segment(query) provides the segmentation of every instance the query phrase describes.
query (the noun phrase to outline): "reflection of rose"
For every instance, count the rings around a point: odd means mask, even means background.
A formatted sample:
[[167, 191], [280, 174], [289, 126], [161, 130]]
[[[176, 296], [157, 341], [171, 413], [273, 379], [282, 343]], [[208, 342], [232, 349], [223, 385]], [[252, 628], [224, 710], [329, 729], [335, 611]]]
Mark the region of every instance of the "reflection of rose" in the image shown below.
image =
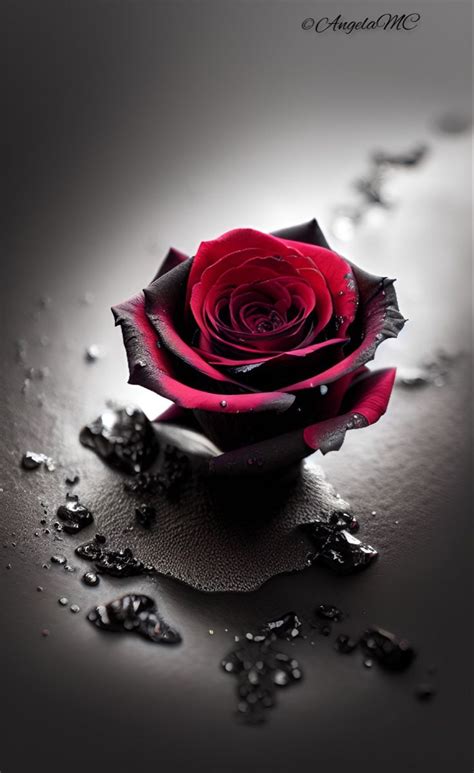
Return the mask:
[[288, 465], [319, 449], [324, 453], [341, 446], [346, 430], [374, 423], [385, 412], [396, 372], [392, 369], [370, 373], [364, 364], [373, 358], [378, 345], [387, 337], [396, 337], [405, 322], [398, 309], [393, 280], [371, 276], [330, 250], [316, 220], [270, 235], [249, 229], [236, 229], [201, 245], [193, 259], [171, 249], [157, 277], [143, 292], [113, 309], [117, 324], [121, 325], [129, 363], [131, 383], [141, 384], [176, 403], [161, 419], [201, 428], [225, 453], [211, 461], [211, 472], [259, 472]]

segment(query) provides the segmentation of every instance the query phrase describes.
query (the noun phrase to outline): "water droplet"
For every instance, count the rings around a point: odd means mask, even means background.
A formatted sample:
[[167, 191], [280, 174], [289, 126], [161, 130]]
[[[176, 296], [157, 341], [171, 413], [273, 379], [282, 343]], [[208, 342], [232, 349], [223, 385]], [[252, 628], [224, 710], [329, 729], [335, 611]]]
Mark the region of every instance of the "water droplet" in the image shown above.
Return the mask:
[[146, 638], [155, 643], [176, 644], [182, 640], [178, 631], [171, 627], [159, 616], [155, 602], [149, 596], [138, 594], [128, 594], [103, 605], [98, 605], [89, 612], [87, 619], [99, 628], [103, 630], [115, 632], [134, 632]]
[[68, 600], [67, 597], [61, 597], [58, 599], [58, 603], [62, 606], [66, 606], [68, 604]]
[[315, 610], [316, 614], [320, 619], [329, 620], [334, 622], [338, 622], [344, 617], [343, 612], [337, 607], [333, 605], [327, 604], [321, 604]]
[[226, 400], [222, 400], [220, 401], [220, 405], [222, 408], [226, 408], [227, 406], [227, 402]]
[[54, 471], [55, 467], [53, 460], [49, 457], [42, 453], [38, 453], [29, 451], [23, 455], [21, 462], [22, 466], [25, 470], [31, 470], [38, 469], [42, 465], [44, 465], [48, 471]]
[[366, 630], [361, 639], [361, 645], [367, 655], [375, 659], [384, 667], [390, 670], [403, 670], [411, 664], [416, 654], [414, 650], [406, 640], [400, 639], [390, 632], [374, 626]]
[[95, 362], [102, 357], [102, 352], [99, 346], [94, 343], [86, 348], [84, 356], [87, 362], [91, 363]]
[[208, 633], [209, 633], [210, 636], [214, 635], [214, 631], [213, 629], [209, 629]]
[[47, 637], [50, 635], [50, 631], [49, 630], [45, 628], [46, 629], [42, 629], [41, 634], [41, 636], [46, 638]]
[[320, 385], [320, 392], [322, 396], [326, 395], [328, 391], [328, 386], [326, 385]]
[[373, 662], [371, 659], [367, 658], [368, 659], [364, 659], [363, 663], [366, 668], [372, 668], [373, 664]]
[[335, 649], [342, 654], [350, 654], [357, 648], [358, 644], [357, 640], [345, 634], [340, 634], [336, 639], [335, 645]]
[[66, 505], [61, 505], [57, 511], [57, 517], [64, 522], [63, 530], [70, 534], [77, 533], [93, 522], [93, 515], [85, 506], [78, 501], [77, 495], [68, 494]]
[[[94, 561], [96, 569], [99, 573], [117, 577], [124, 577], [140, 575], [145, 573], [147, 569], [142, 561], [134, 557], [132, 550], [129, 548], [123, 548], [116, 550], [105, 549], [102, 536], [97, 534], [94, 539], [77, 547], [75, 553], [85, 560]], [[100, 536], [100, 541], [96, 538]]]
[[59, 564], [59, 566], [64, 566], [65, 562], [66, 564], [66, 559], [62, 556], [51, 556], [50, 560], [52, 564]]
[[300, 680], [302, 676], [302, 672], [297, 661], [274, 648], [273, 643], [278, 639], [274, 631], [270, 632], [267, 624], [260, 629], [267, 632], [265, 636], [259, 635], [254, 636], [243, 644], [230, 652], [221, 663], [223, 670], [237, 678], [237, 709], [244, 720], [252, 724], [264, 721], [266, 710], [274, 706], [276, 701], [276, 691]]
[[155, 459], [159, 450], [159, 443], [151, 423], [143, 412], [139, 408], [129, 407], [128, 408], [110, 409], [105, 412], [93, 422], [82, 429], [80, 435], [80, 440], [83, 445], [93, 450], [103, 459], [112, 466], [131, 474], [143, 472]]
[[39, 592], [43, 592], [44, 589], [43, 586], [39, 586], [41, 585], [37, 586], [36, 590]]
[[84, 573], [82, 579], [84, 583], [85, 584], [93, 587], [98, 585], [100, 581], [100, 579], [98, 575], [94, 572], [89, 571], [89, 572]]
[[80, 611], [80, 607], [76, 604], [72, 604], [70, 607], [70, 611], [74, 614], [76, 614]]
[[316, 550], [311, 559], [312, 563], [318, 562], [335, 572], [341, 574], [349, 574], [367, 568], [378, 555], [377, 551], [369, 545], [363, 543], [348, 530], [346, 520], [336, 513], [332, 519], [327, 521], [318, 518], [312, 523], [304, 527], [308, 535], [315, 545]]

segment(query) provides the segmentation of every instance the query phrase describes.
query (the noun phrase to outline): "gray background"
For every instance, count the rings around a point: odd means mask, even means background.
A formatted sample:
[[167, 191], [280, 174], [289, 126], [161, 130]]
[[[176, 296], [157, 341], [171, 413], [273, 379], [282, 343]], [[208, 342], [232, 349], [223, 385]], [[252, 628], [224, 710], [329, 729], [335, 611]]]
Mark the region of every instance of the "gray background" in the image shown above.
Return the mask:
[[[41, 770], [100, 771], [106, 763], [118, 772], [170, 765], [175, 770], [286, 771], [307, 765], [328, 772], [382, 766], [385, 771], [470, 771], [470, 609], [468, 459], [471, 242], [470, 135], [443, 136], [435, 131], [434, 120], [444, 112], [471, 110], [471, 5], [466, 3], [362, 4], [251, 2], [14, 2], [2, 1], [3, 108], [5, 202], [2, 257], [2, 383], [1, 547], [3, 706], [1, 773]], [[271, 231], [316, 216], [328, 231], [333, 207], [352, 199], [351, 180], [366, 170], [367, 154], [378, 147], [402, 151], [420, 140], [428, 142], [431, 152], [423, 166], [394, 177], [392, 188], [398, 206], [386, 216], [372, 219], [349, 244], [330, 242], [369, 271], [396, 276], [401, 309], [410, 320], [399, 341], [384, 344], [378, 363], [415, 366], [441, 346], [462, 351], [444, 387], [395, 392], [387, 416], [376, 426], [350, 434], [342, 451], [317, 461], [360, 517], [370, 541], [381, 549], [381, 561], [364, 575], [341, 582], [316, 569], [273, 579], [253, 595], [202, 595], [169, 579], [117, 582], [105, 579], [96, 591], [82, 587], [78, 576], [40, 567], [58, 546], [45, 536], [34, 537], [42, 512], [37, 497], [45, 499], [51, 513], [64, 491], [63, 472], [22, 475], [17, 464], [27, 446], [51, 453], [63, 465], [89, 469], [87, 496], [93, 497], [113, 475], [77, 445], [77, 428], [99, 412], [107, 398], [136, 400], [153, 418], [166, 402], [126, 383], [125, 356], [108, 308], [148, 283], [169, 244], [192, 253], [200, 241], [242, 225]], [[323, 600], [338, 603], [350, 612], [354, 630], [373, 620], [413, 639], [421, 653], [413, 671], [399, 678], [363, 668], [358, 658], [340, 659], [322, 637], [297, 649], [306, 675], [304, 684], [284, 692], [265, 728], [241, 728], [232, 718], [234, 684], [217, 667], [234, 634], [290, 607], [307, 612]], [[123, 637], [106, 637], [56, 603], [63, 593], [86, 610], [96, 601], [129, 589], [149, 590], [184, 637], [182, 648], [170, 651]], [[384, 12], [421, 11], [421, 25], [411, 33], [316, 33], [300, 29], [303, 18], [342, 14], [351, 20]], [[436, 665], [439, 694], [430, 705], [419, 705], [411, 693], [430, 665]], [[15, 340], [27, 341], [27, 365], [49, 367], [50, 375], [23, 390], [24, 366], [15, 359]], [[91, 367], [82, 360], [85, 345], [101, 344], [107, 356]], [[90, 307], [79, 303], [86, 291], [96, 296]], [[38, 302], [43, 294], [53, 299], [46, 310]], [[71, 554], [74, 540], [60, 550]]]

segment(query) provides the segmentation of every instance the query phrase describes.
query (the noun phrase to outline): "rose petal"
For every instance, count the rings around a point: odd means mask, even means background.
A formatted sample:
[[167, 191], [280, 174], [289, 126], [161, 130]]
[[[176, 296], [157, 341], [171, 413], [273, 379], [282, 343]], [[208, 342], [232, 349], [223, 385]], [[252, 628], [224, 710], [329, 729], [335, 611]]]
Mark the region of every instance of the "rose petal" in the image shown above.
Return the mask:
[[370, 275], [354, 265], [353, 270], [359, 290], [361, 304], [359, 316], [361, 328], [360, 335], [362, 339], [348, 355], [338, 363], [327, 370], [307, 379], [291, 384], [286, 388], [290, 391], [296, 391], [330, 383], [344, 375], [355, 370], [373, 359], [378, 346], [386, 339], [392, 337], [397, 337], [406, 322], [399, 310], [396, 294], [393, 284], [395, 280]]
[[189, 257], [183, 253], [173, 248], [170, 248], [161, 266], [152, 281], [154, 281], [165, 274], [169, 271], [174, 268], [181, 263], [189, 259]]
[[216, 381], [234, 383], [230, 378], [204, 360], [197, 351], [186, 343], [176, 328], [174, 317], [177, 311], [183, 308], [187, 282], [192, 260], [186, 260], [157, 280], [153, 281], [144, 291], [145, 297], [145, 311], [161, 342], [178, 358], [192, 368]]
[[339, 449], [343, 443], [347, 430], [355, 429], [375, 423], [386, 411], [393, 387], [396, 369], [390, 368], [372, 373], [368, 372], [356, 380], [350, 388], [343, 402], [344, 413], [332, 419], [307, 427], [304, 431], [304, 439], [308, 446], [314, 450], [318, 449], [324, 454], [330, 451]]
[[[216, 393], [202, 390], [179, 381], [173, 375], [173, 362], [169, 354], [163, 349], [157, 348], [156, 333], [145, 312], [145, 297], [143, 292], [128, 301], [112, 308], [117, 324], [121, 326], [124, 342], [126, 348], [130, 374], [129, 383], [138, 384], [158, 393], [185, 408], [232, 413], [269, 410], [286, 411], [294, 401], [294, 395], [278, 392], [265, 392], [241, 394]], [[220, 385], [216, 381], [216, 389]]]
[[273, 235], [281, 239], [305, 243], [330, 249], [329, 245], [325, 238], [323, 233], [315, 218], [307, 222], [273, 232]]
[[209, 461], [209, 475], [259, 475], [272, 472], [290, 466], [319, 449], [323, 454], [340, 448], [348, 430], [360, 428], [376, 422], [386, 410], [395, 378], [395, 368], [368, 374], [358, 378], [347, 394], [342, 415], [312, 425], [303, 430], [299, 429], [232, 451], [227, 452]]

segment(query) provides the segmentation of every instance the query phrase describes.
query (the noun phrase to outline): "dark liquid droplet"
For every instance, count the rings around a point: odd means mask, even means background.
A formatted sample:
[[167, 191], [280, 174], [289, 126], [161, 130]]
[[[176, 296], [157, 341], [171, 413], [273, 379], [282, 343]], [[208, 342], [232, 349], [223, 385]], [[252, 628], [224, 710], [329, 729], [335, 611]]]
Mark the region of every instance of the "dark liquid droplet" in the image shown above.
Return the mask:
[[86, 560], [94, 562], [97, 572], [117, 577], [125, 577], [139, 575], [147, 572], [149, 568], [145, 566], [142, 561], [134, 557], [132, 550], [129, 548], [123, 548], [116, 550], [108, 549], [104, 547], [104, 538], [100, 535], [96, 535], [95, 539], [77, 547], [75, 551], [77, 555]]
[[279, 618], [269, 621], [262, 630], [262, 633], [265, 638], [274, 637], [291, 641], [300, 635], [301, 627], [302, 624], [295, 612], [288, 612]]
[[158, 614], [155, 602], [149, 596], [138, 594], [128, 594], [103, 605], [97, 606], [89, 612], [87, 617], [89, 621], [101, 629], [113, 632], [134, 632], [146, 638], [155, 643], [176, 644], [182, 640], [178, 631], [169, 626]]
[[84, 583], [85, 584], [92, 587], [96, 586], [99, 584], [100, 580], [99, 576], [95, 573], [93, 572], [87, 572], [83, 575], [82, 579]]
[[365, 653], [372, 658], [385, 668], [398, 671], [406, 669], [412, 662], [416, 655], [415, 651], [407, 641], [403, 639], [399, 639], [391, 632], [376, 627], [372, 627], [365, 631], [361, 639], [361, 645]]
[[83, 505], [79, 502], [77, 497], [72, 495], [68, 495], [66, 504], [59, 507], [57, 511], [57, 517], [64, 522], [63, 530], [72, 535], [77, 533], [93, 522], [93, 517], [91, 512]]
[[55, 555], [50, 558], [51, 562], [55, 564], [62, 565], [62, 566], [66, 564], [66, 558], [62, 556], [58, 555]]
[[316, 612], [317, 617], [321, 619], [328, 620], [335, 622], [339, 621], [343, 618], [343, 614], [341, 610], [337, 607], [333, 605], [322, 604], [317, 607]]
[[369, 545], [363, 543], [353, 535], [354, 528], [350, 532], [347, 527], [347, 519], [352, 517], [337, 513], [328, 520], [316, 519], [313, 523], [303, 527], [315, 545], [316, 551], [310, 559], [310, 563], [320, 563], [339, 574], [349, 574], [367, 568], [378, 555], [377, 551]]
[[33, 470], [38, 468], [43, 465], [50, 471], [54, 471], [55, 468], [53, 460], [45, 454], [28, 451], [23, 456], [21, 461], [22, 467], [26, 470]]
[[93, 450], [103, 459], [112, 466], [130, 474], [135, 474], [143, 471], [153, 462], [159, 452], [159, 444], [151, 423], [143, 412], [137, 408], [128, 407], [117, 409], [108, 409], [93, 422], [82, 429], [80, 435], [80, 440], [83, 445]]
[[359, 641], [345, 634], [342, 634], [337, 637], [335, 644], [335, 648], [339, 653], [344, 654], [351, 654], [357, 647]]

